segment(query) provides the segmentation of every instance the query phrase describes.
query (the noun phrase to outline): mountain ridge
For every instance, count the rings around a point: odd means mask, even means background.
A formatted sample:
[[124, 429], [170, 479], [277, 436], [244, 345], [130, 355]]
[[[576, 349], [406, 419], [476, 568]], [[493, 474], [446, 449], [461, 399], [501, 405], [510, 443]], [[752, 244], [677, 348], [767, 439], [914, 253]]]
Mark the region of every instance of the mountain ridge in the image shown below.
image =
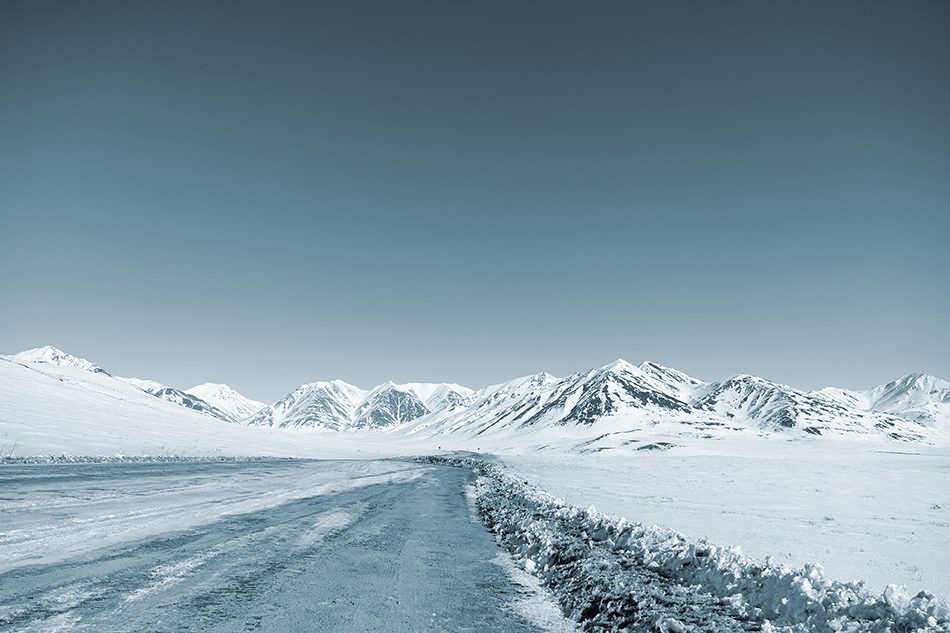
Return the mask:
[[552, 428], [591, 428], [626, 424], [631, 429], [643, 429], [670, 423], [695, 433], [723, 429], [773, 433], [802, 432], [810, 435], [875, 434], [897, 439], [921, 440], [933, 429], [942, 429], [950, 418], [950, 382], [918, 372], [864, 391], [829, 388], [806, 392], [750, 374], [740, 374], [707, 383], [678, 370], [648, 360], [636, 365], [620, 358], [604, 366], [560, 378], [544, 372], [515, 379], [475, 391], [454, 383], [396, 383], [391, 380], [366, 390], [340, 380], [304, 383], [270, 405], [251, 400], [224, 384], [205, 383], [184, 391], [152, 381], [117, 377], [89, 361], [47, 346], [11, 356], [21, 362], [58, 364], [93, 371], [135, 385], [157, 397], [228, 422], [278, 428], [312, 428], [333, 431], [403, 430], [408, 433], [479, 435], [485, 433]]

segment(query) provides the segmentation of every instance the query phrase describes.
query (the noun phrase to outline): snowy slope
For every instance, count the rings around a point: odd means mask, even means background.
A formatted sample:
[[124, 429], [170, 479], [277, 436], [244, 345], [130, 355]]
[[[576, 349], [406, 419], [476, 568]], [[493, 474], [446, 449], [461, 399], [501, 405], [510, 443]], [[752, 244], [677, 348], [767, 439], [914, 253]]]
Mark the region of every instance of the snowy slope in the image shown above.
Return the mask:
[[218, 419], [223, 421], [232, 422], [233, 420], [230, 415], [198, 397], [173, 387], [163, 386], [146, 389], [146, 392], [162, 400], [176, 404], [180, 406]]
[[395, 385], [400, 390], [411, 392], [425, 405], [429, 412], [435, 412], [463, 405], [475, 394], [474, 390], [454, 383], [408, 383]]
[[899, 379], [871, 390], [868, 395], [872, 408], [879, 411], [899, 411], [917, 408], [934, 403], [950, 403], [950, 382], [925, 374], [917, 373], [906, 375]]
[[235, 421], [231, 416], [213, 405], [196, 396], [152, 380], [114, 376], [99, 366], [85, 359], [74, 356], [51, 346], [42, 347], [24, 351], [10, 357], [15, 360], [33, 364], [72, 368], [99, 374], [135, 387], [155, 397], [224, 421]]
[[840, 399], [817, 392], [807, 393], [754, 376], [741, 375], [707, 385], [691, 403], [695, 408], [772, 431], [788, 429], [801, 430], [810, 434], [886, 433], [897, 439], [922, 439], [920, 429], [898, 417], [872, 411], [862, 410], [848, 405]]
[[446, 410], [422, 417], [406, 426], [407, 433], [441, 436], [474, 437], [518, 428], [541, 413], [561, 380], [544, 372], [538, 374], [519, 378], [483, 389], [471, 396], [464, 407], [456, 410]]
[[[937, 426], [919, 418], [923, 407], [943, 407], [947, 404], [921, 404], [921, 398], [901, 398], [890, 394], [888, 400], [913, 405], [915, 409], [861, 407], [864, 396], [830, 390], [808, 393], [755, 376], [741, 375], [708, 384], [678, 371], [649, 361], [636, 366], [621, 359], [600, 368], [561, 379], [545, 373], [517, 379], [481, 390], [456, 409], [420, 417], [405, 427], [408, 433], [438, 436], [478, 437], [487, 434], [523, 435], [527, 429], [572, 429], [578, 440], [651, 429], [660, 425], [671, 428], [672, 433], [718, 437], [735, 433], [809, 435], [871, 435], [911, 441], [925, 440], [933, 434], [928, 427]], [[928, 398], [945, 397], [939, 382], [922, 385], [901, 384], [898, 393], [927, 391]]]
[[430, 412], [419, 398], [411, 391], [401, 388], [393, 383], [389, 382], [374, 388], [359, 405], [355, 412], [352, 428], [361, 429], [387, 428], [416, 419]]
[[620, 414], [626, 411], [635, 410], [645, 411], [656, 415], [689, 413], [689, 406], [681, 398], [686, 392], [679, 384], [673, 385], [652, 371], [648, 373], [621, 358], [611, 364], [578, 377], [570, 383], [546, 409], [550, 412], [558, 412], [557, 423], [562, 425], [573, 424], [592, 424], [604, 417]]
[[249, 417], [264, 408], [265, 404], [248, 398], [227, 385], [215, 383], [206, 383], [186, 389], [186, 393], [196, 397], [222, 411], [233, 421], [239, 421]]
[[270, 406], [264, 408], [245, 420], [245, 424], [255, 426], [321, 428], [333, 430], [342, 430], [350, 427], [357, 405], [365, 398], [366, 392], [354, 386], [339, 380], [303, 384]]
[[60, 454], [79, 455], [327, 455], [357, 454], [363, 447], [348, 447], [343, 437], [330, 446], [315, 433], [306, 437], [228, 423], [160, 399], [138, 388], [100, 372], [93, 372], [75, 367], [20, 361], [0, 355], [0, 457]]
[[417, 383], [397, 384], [388, 382], [367, 391], [339, 380], [304, 384], [268, 407], [262, 409], [245, 420], [246, 425], [307, 428], [322, 428], [334, 430], [348, 430], [390, 428], [438, 411], [454, 410], [463, 405], [472, 395], [472, 390], [451, 383]]
[[862, 411], [873, 411], [904, 419], [928, 427], [945, 428], [950, 425], [950, 384], [945, 380], [922, 373], [909, 374], [883, 385], [864, 391], [857, 391], [835, 388], [825, 388], [814, 393], [834, 400], [846, 406]]
[[153, 390], [159, 390], [165, 387], [162, 383], [153, 380], [130, 377], [123, 377], [115, 376], [118, 380], [134, 386], [144, 391], [149, 392]]
[[55, 365], [69, 367], [73, 367], [97, 373], [108, 374], [105, 370], [85, 359], [71, 355], [51, 346], [45, 346], [27, 350], [14, 354], [13, 358], [22, 361]]

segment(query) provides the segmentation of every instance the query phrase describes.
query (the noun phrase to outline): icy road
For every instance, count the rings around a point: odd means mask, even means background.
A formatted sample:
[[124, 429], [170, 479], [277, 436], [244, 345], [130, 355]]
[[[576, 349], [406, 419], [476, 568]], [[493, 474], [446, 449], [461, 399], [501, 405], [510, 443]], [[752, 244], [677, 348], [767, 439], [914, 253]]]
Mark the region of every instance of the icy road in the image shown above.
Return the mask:
[[[260, 461], [146, 464], [85, 464], [0, 466], [0, 631], [447, 631], [512, 632], [550, 630], [542, 601], [510, 573], [492, 537], [467, 506], [464, 488], [473, 476], [465, 469], [392, 462], [324, 462]], [[533, 600], [534, 612], [523, 605]]]

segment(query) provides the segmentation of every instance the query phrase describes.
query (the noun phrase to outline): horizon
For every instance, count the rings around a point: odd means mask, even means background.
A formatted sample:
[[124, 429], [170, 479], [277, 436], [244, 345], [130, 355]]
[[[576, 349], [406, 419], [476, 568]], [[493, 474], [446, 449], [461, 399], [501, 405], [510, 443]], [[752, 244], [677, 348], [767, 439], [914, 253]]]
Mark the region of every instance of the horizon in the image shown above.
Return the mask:
[[[843, 387], [839, 385], [825, 385], [812, 389], [801, 388], [797, 385], [782, 383], [763, 376], [741, 372], [725, 376], [709, 378], [699, 378], [687, 372], [651, 359], [644, 359], [638, 362], [629, 361], [620, 356], [611, 362], [562, 374], [553, 374], [543, 369], [528, 374], [513, 376], [501, 381], [484, 385], [471, 385], [448, 381], [421, 381], [389, 379], [368, 386], [354, 383], [340, 377], [324, 378], [294, 384], [279, 396], [270, 400], [258, 398], [231, 384], [212, 380], [186, 385], [180, 385], [156, 381], [171, 387], [186, 391], [205, 385], [223, 386], [233, 389], [242, 395], [267, 405], [273, 404], [299, 387], [310, 384], [334, 382], [338, 381], [366, 392], [370, 392], [379, 387], [388, 384], [399, 386], [419, 384], [442, 384], [465, 388], [475, 392], [503, 385], [510, 382], [546, 373], [559, 380], [575, 375], [581, 375], [619, 363], [624, 363], [639, 368], [646, 363], [681, 372], [705, 384], [709, 384], [747, 375], [790, 387], [806, 393], [818, 391], [825, 388], [837, 388], [858, 392], [867, 391], [909, 378], [928, 377], [946, 381], [943, 377], [925, 372], [909, 372], [866, 387]], [[116, 373], [87, 357], [75, 354], [56, 346], [48, 344], [3, 355], [12, 358], [21, 353], [50, 349], [91, 363], [107, 372], [110, 376], [143, 380], [156, 380], [150, 376], [124, 375]]]
[[745, 372], [807, 391], [829, 386], [863, 390], [913, 372], [950, 377], [950, 248], [950, 124], [950, 3], [700, 3], [475, 6], [420, 2], [262, 6], [174, 0], [153, 6], [9, 3], [0, 8], [0, 254], [1, 280], [0, 349], [23, 350], [50, 343], [119, 373], [178, 386], [222, 382], [256, 399], [273, 403], [302, 378], [327, 376], [362, 385], [388, 380], [489, 385], [542, 370], [563, 376], [612, 358], [652, 359], [708, 381]]

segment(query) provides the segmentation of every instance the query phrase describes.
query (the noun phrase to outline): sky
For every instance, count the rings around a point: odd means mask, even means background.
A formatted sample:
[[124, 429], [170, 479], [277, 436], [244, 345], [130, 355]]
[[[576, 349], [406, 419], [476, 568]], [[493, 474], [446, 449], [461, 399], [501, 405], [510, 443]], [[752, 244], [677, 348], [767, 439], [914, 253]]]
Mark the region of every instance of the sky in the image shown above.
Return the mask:
[[273, 401], [300, 383], [337, 377], [367, 388], [383, 381], [449, 381], [477, 387], [544, 370], [561, 376], [622, 358], [660, 362], [708, 380], [749, 372], [805, 389], [831, 385], [863, 389], [915, 370], [950, 378], [950, 3], [937, 1], [733, 2], [176, 2], [10, 2], [0, 3], [0, 353], [51, 344], [122, 375], [146, 377], [184, 388], [200, 382], [225, 382], [254, 398]]

